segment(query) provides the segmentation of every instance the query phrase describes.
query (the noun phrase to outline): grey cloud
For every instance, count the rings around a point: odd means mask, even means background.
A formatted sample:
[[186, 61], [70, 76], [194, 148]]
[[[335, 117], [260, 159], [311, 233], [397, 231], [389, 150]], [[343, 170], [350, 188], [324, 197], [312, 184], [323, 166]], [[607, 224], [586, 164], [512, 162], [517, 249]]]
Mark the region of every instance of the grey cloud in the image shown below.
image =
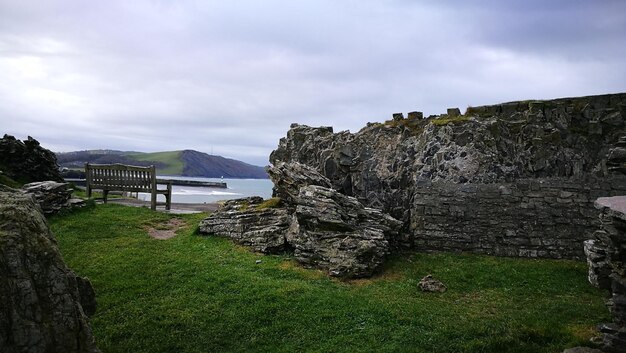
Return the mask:
[[626, 90], [626, 70], [623, 63], [625, 34], [624, 3], [619, 1], [385, 1], [213, 1], [203, 2], [129, 1], [0, 2], [0, 128], [21, 138], [29, 134], [58, 150], [97, 148], [155, 151], [192, 148], [236, 158], [259, 165], [267, 164], [267, 156], [292, 122], [334, 126], [336, 130], [359, 130], [366, 122], [386, 120], [393, 112], [421, 110], [428, 114], [441, 113], [446, 107], [496, 103], [509, 100], [606, 93]]

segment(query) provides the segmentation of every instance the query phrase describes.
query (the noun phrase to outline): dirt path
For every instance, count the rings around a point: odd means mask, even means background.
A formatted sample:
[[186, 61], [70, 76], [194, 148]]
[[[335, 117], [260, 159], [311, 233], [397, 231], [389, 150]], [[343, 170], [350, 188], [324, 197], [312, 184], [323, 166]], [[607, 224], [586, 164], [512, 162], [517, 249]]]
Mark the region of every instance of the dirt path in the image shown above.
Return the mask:
[[172, 218], [166, 223], [162, 225], [157, 228], [151, 227], [147, 227], [148, 234], [153, 238], [160, 240], [164, 240], [172, 238], [176, 236], [176, 231], [177, 231], [186, 225], [186, 224], [182, 219]]

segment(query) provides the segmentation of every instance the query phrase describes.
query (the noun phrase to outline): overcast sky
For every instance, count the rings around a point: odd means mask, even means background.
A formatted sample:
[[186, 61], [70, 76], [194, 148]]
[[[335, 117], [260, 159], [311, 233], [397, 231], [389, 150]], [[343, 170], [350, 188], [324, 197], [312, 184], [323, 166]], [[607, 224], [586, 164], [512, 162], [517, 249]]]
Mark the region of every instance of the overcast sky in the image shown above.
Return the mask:
[[493, 104], [512, 100], [537, 99], [626, 92], [626, 0], [416, 1], [404, 0], [226, 1], [84, 1], [0, 0], [0, 134], [7, 133], [24, 140], [29, 134], [53, 151], [104, 149], [151, 151], [193, 149], [263, 165], [293, 121], [314, 126], [331, 125], [338, 131], [348, 129], [355, 133], [368, 122], [388, 120], [394, 112], [423, 111], [426, 115], [443, 113], [447, 107]]

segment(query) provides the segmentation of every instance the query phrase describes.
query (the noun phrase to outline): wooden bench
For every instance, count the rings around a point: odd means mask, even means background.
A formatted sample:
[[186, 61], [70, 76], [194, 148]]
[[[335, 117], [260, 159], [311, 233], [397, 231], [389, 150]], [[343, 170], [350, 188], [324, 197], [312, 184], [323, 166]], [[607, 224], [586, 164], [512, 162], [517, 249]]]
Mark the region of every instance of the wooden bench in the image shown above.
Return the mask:
[[[88, 197], [90, 197], [93, 189], [102, 190], [104, 202], [106, 204], [109, 191], [135, 192], [145, 192], [151, 194], [151, 209], [156, 210], [156, 205], [165, 205], [166, 210], [170, 210], [171, 206], [171, 200], [172, 186], [171, 182], [166, 183], [167, 189], [157, 189], [156, 170], [154, 166], [143, 167], [118, 164], [95, 164], [85, 163], [86, 192]], [[157, 195], [165, 195], [166, 203], [157, 203]]]

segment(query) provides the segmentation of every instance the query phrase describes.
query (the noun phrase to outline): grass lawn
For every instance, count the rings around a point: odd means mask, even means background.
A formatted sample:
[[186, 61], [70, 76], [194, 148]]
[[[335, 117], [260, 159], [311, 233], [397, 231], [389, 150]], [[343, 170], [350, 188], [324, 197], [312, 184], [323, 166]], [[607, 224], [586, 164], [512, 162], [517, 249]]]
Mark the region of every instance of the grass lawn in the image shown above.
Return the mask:
[[[223, 238], [199, 236], [193, 232], [203, 215], [173, 216], [148, 210], [111, 204], [101, 205], [50, 219], [50, 223], [66, 262], [80, 275], [91, 279], [97, 294], [98, 310], [92, 320], [96, 340], [103, 352], [375, 352], [561, 352], [564, 348], [587, 343], [598, 323], [610, 320], [602, 294], [586, 282], [586, 264], [581, 262], [501, 258], [462, 254], [411, 254], [390, 259], [384, 271], [374, 279], [343, 282], [329, 278], [319, 271], [303, 269], [288, 256], [266, 256], [253, 253]], [[187, 223], [172, 240], [156, 240], [149, 237], [146, 228], [159, 228], [173, 217], [179, 217]], [[422, 293], [417, 287], [419, 279], [431, 273], [450, 288], [444, 294]]]

